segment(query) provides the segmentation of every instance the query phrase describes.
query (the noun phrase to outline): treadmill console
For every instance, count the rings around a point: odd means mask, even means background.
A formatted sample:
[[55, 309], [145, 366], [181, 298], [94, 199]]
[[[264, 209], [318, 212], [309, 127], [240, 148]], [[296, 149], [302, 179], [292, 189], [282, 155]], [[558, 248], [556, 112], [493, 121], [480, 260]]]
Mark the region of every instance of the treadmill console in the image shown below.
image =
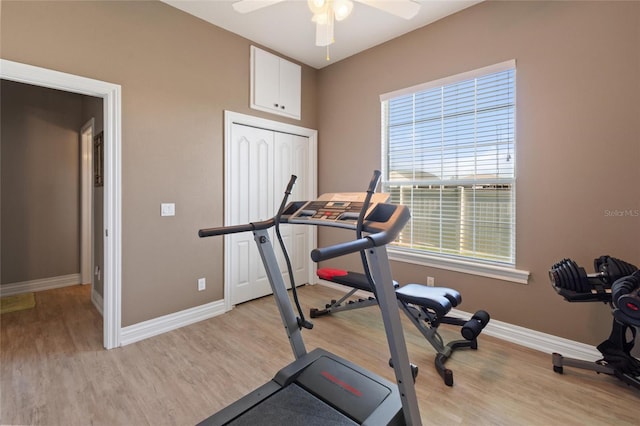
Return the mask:
[[[353, 229], [356, 223], [364, 204], [366, 193], [330, 193], [321, 195], [317, 200], [305, 202], [301, 205], [298, 203], [293, 203], [295, 210], [287, 219], [287, 223], [311, 224], [346, 228]], [[377, 204], [388, 202], [389, 194], [378, 193], [374, 193], [371, 198], [369, 206], [365, 215], [365, 218], [374, 210]]]

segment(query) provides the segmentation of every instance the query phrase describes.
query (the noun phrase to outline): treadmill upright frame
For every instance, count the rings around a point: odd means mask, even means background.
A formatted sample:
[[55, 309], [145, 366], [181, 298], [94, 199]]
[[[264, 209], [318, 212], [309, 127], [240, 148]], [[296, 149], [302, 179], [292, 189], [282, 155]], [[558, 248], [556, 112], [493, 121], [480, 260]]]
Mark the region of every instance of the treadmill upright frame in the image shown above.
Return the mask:
[[[422, 425], [421, 421], [415, 388], [395, 294], [390, 265], [386, 249], [386, 231], [379, 233], [388, 224], [370, 222], [370, 229], [365, 225], [364, 232], [371, 232], [370, 236], [357, 242], [366, 244], [366, 251], [382, 316], [396, 380], [395, 386], [381, 377], [341, 358], [320, 349], [307, 353], [300, 328], [279, 267], [273, 246], [269, 238], [268, 229], [274, 225], [273, 219], [262, 222], [228, 227], [226, 231], [221, 232], [222, 227], [214, 230], [201, 230], [201, 236], [221, 235], [227, 233], [252, 231], [259, 252], [296, 361], [285, 367], [269, 382], [200, 423], [200, 425], [221, 425], [239, 419], [243, 414], [264, 401], [295, 380], [302, 371], [321, 356], [326, 356], [337, 362], [348, 366], [355, 372], [371, 378], [373, 382], [381, 383], [391, 391], [388, 397], [359, 424], [374, 426], [389, 424]], [[409, 213], [404, 206], [385, 205], [392, 208], [383, 214], [391, 222], [398, 220], [404, 226], [404, 220], [408, 220]], [[306, 221], [288, 220], [288, 216], [282, 216], [282, 223], [309, 225], [325, 225]], [[395, 227], [399, 224], [392, 224], [391, 228]], [[403, 221], [397, 217], [404, 217]]]

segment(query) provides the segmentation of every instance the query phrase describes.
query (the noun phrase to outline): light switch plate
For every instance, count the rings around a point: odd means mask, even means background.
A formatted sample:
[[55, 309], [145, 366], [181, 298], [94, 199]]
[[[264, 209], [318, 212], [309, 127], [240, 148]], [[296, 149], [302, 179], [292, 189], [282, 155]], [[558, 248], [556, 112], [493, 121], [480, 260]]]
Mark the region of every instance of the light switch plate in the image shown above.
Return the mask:
[[161, 203], [161, 216], [175, 216], [175, 203]]

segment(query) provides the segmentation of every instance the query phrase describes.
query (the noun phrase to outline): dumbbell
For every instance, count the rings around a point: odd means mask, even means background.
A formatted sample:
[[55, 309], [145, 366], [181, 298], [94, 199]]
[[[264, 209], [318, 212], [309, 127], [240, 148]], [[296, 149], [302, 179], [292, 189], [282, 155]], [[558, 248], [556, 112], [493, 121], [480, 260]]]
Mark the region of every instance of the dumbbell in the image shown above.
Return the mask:
[[611, 286], [613, 282], [620, 278], [631, 274], [638, 269], [636, 266], [616, 258], [609, 256], [601, 256], [594, 260], [594, 267], [596, 272], [592, 274], [587, 274], [583, 268], [578, 266], [576, 262], [570, 259], [565, 259], [553, 265], [549, 272], [549, 276], [552, 284], [556, 287], [581, 293], [589, 293], [594, 286], [599, 285]]
[[622, 319], [624, 323], [630, 323], [634, 325], [640, 325], [640, 271], [637, 271], [630, 275], [620, 278], [613, 283], [612, 288], [612, 299], [614, 306], [614, 316], [619, 319]]
[[583, 268], [578, 266], [576, 262], [570, 259], [566, 258], [553, 265], [549, 272], [549, 277], [551, 282], [554, 287], [560, 288], [577, 292], [588, 292], [592, 289], [588, 281], [590, 277]]
[[617, 280], [632, 274], [639, 269], [634, 265], [613, 257], [607, 255], [594, 259], [594, 268], [608, 285], [612, 285]]
[[461, 332], [462, 336], [467, 340], [473, 340], [479, 335], [490, 319], [490, 315], [484, 310], [477, 311], [462, 327]]

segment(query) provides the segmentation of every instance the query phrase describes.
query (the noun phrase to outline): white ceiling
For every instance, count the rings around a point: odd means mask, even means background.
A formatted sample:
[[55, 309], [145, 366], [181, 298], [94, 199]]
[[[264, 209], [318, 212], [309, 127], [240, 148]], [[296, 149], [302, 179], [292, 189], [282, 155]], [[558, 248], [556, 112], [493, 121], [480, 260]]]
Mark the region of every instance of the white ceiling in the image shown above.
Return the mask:
[[483, 0], [414, 0], [422, 5], [417, 15], [409, 21], [355, 1], [351, 15], [344, 21], [336, 22], [334, 32], [335, 43], [329, 47], [330, 61], [326, 60], [327, 48], [315, 46], [315, 25], [311, 20], [312, 15], [305, 0], [288, 0], [245, 14], [237, 13], [231, 5], [238, 0], [161, 0], [170, 5], [273, 50], [300, 62], [318, 69], [438, 20]]

